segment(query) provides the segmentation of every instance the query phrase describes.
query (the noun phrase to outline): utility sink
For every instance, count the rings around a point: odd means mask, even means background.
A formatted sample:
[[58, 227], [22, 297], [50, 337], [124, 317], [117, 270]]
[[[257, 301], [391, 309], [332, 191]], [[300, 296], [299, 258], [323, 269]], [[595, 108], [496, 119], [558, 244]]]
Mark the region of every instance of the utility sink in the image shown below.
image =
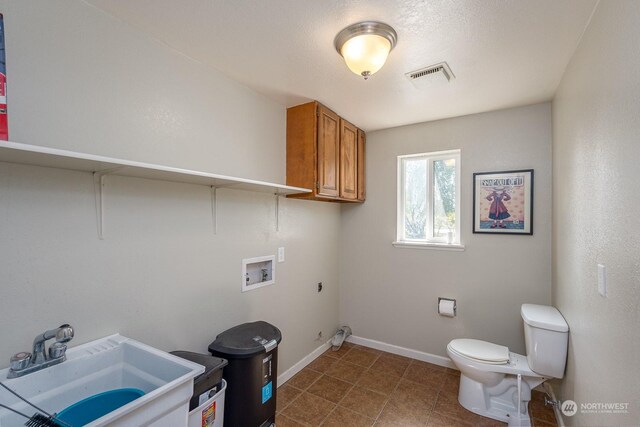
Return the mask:
[[[187, 425], [188, 404], [193, 392], [193, 378], [204, 372], [204, 367], [117, 334], [68, 349], [66, 362], [14, 379], [6, 379], [8, 369], [0, 370], [0, 381], [33, 403], [49, 413], [57, 413], [75, 403], [96, 394], [120, 388], [135, 388], [144, 391], [144, 395], [88, 424], [89, 427], [106, 426], [154, 426], [181, 427]], [[33, 415], [36, 411], [0, 387], [0, 402], [28, 415]], [[27, 420], [0, 407], [0, 427], [22, 426]]]

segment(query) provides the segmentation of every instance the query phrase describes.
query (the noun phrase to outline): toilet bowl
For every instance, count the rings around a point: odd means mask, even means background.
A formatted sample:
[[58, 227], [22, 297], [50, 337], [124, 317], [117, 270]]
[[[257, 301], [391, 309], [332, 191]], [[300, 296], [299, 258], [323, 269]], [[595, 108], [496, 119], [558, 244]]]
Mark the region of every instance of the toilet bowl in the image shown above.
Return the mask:
[[520, 310], [524, 322], [527, 356], [511, 352], [504, 346], [474, 339], [454, 339], [447, 346], [448, 355], [461, 372], [459, 394], [458, 399], [460, 404], [468, 410], [480, 415], [508, 423], [511, 426], [531, 426], [527, 403], [531, 400], [531, 390], [550, 378], [562, 378], [566, 361], [568, 338], [568, 325], [558, 310], [554, 307], [530, 304], [524, 304]]

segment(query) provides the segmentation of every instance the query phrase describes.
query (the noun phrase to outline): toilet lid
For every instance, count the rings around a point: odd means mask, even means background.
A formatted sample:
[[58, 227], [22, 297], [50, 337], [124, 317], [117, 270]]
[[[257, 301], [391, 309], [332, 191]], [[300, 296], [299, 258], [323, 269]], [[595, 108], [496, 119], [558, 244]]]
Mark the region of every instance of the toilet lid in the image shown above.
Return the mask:
[[463, 356], [487, 363], [496, 364], [503, 364], [509, 362], [509, 351], [508, 347], [503, 346], [480, 340], [472, 339], [454, 339], [449, 344], [450, 348], [457, 353]]

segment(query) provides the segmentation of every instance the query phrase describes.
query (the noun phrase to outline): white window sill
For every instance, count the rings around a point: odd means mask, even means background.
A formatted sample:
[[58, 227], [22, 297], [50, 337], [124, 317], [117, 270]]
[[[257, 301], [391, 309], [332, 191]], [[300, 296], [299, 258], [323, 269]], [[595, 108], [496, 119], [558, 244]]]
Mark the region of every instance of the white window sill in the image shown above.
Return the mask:
[[392, 243], [394, 247], [399, 248], [424, 249], [438, 250], [453, 251], [465, 251], [465, 246], [461, 244], [449, 244], [445, 243], [425, 242], [394, 241]]

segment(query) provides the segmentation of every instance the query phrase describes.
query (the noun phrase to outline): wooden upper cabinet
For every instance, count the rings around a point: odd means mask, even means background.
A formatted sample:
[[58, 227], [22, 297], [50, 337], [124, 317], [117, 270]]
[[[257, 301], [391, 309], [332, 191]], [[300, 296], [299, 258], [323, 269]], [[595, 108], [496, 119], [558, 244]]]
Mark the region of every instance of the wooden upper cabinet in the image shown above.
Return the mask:
[[340, 180], [340, 126], [341, 120], [338, 115], [322, 106], [318, 106], [318, 129], [317, 148], [318, 176], [317, 191], [318, 195], [333, 197], [337, 197], [340, 192], [339, 186]]
[[357, 187], [358, 201], [364, 201], [366, 197], [366, 186], [365, 163], [365, 154], [366, 136], [364, 131], [358, 129], [357, 135], [358, 139], [357, 148], [357, 162], [358, 164], [357, 169], [358, 173], [357, 182], [358, 183]]
[[358, 200], [358, 177], [357, 138], [358, 130], [355, 126], [343, 119], [340, 119], [340, 197], [349, 200]]
[[312, 193], [289, 195], [289, 197], [326, 201], [349, 202], [364, 202], [364, 145], [364, 132], [319, 103], [314, 101], [287, 109], [287, 144], [286, 148], [287, 176], [287, 185], [311, 189]]

